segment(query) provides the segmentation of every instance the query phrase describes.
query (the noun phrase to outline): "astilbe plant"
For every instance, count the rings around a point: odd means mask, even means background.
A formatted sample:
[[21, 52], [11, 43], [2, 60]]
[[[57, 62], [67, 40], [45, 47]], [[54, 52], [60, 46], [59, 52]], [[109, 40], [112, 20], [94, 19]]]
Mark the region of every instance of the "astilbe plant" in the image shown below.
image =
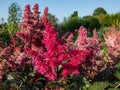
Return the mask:
[[[0, 81], [1, 89], [3, 89], [3, 87], [6, 87], [7, 90], [9, 90], [11, 86], [13, 89], [15, 88], [25, 81], [22, 81], [24, 77], [25, 73], [24, 73], [26, 69], [27, 66], [30, 66], [29, 59], [25, 53], [23, 51], [23, 45], [18, 45], [18, 44], [17, 40], [13, 37], [11, 38], [11, 42], [9, 46], [7, 46], [1, 50], [0, 55]], [[16, 84], [16, 87], [12, 87], [13, 86], [15, 86]], [[6, 82], [6, 86], [5, 84]]]
[[[100, 39], [98, 37], [96, 30], [93, 30], [93, 37], [88, 37], [87, 34], [87, 29], [81, 26], [78, 30], [75, 30], [75, 32], [70, 34], [66, 40], [67, 43], [71, 44], [72, 48], [73, 46], [78, 50], [86, 50], [90, 51], [90, 53], [81, 65], [80, 68], [81, 74], [86, 76], [89, 77], [94, 77], [98, 72], [99, 65], [97, 65], [97, 62], [99, 62], [98, 58], [99, 58], [101, 57], [100, 52], [101, 54], [100, 46], [101, 42], [100, 44]], [[76, 40], [75, 41], [74, 37], [77, 33], [78, 35], [78, 36]], [[101, 63], [101, 58], [100, 60]]]
[[106, 40], [100, 45], [102, 48], [102, 52], [105, 52], [103, 53], [105, 54], [102, 53], [101, 57], [98, 60], [97, 58], [97, 62], [96, 64], [97, 68], [99, 68], [96, 77], [95, 75], [92, 81], [93, 82], [91, 86], [88, 88], [91, 90], [99, 88], [100, 90], [100, 88], [103, 89], [107, 89], [105, 88], [113, 90], [116, 89], [114, 90], [119, 90], [120, 88], [120, 68], [119, 70], [120, 66], [120, 38], [119, 40], [120, 35], [120, 31], [116, 31], [118, 30], [114, 27], [111, 27], [110, 30], [103, 35], [104, 36], [104, 40]]
[[7, 46], [1, 50], [0, 55], [0, 59], [5, 62], [6, 62], [6, 63], [9, 68], [10, 66], [12, 70], [13, 67], [13, 71], [15, 68], [16, 70], [18, 66], [18, 68], [23, 65], [24, 65], [24, 61], [26, 61], [21, 59], [24, 59], [26, 56], [22, 49], [22, 45], [17, 45], [17, 40], [16, 42], [15, 38], [12, 37], [11, 40], [11, 42], [9, 46]]
[[104, 36], [104, 40], [106, 41], [100, 43], [98, 46], [103, 48], [102, 49], [100, 52], [102, 54], [98, 57], [100, 58], [97, 58], [96, 62], [96, 66], [95, 69], [97, 70], [97, 74], [99, 72], [101, 72], [107, 69], [113, 69], [115, 64], [118, 63], [120, 58], [119, 59], [120, 53], [119, 54], [120, 48], [119, 50], [120, 46], [120, 43], [119, 45], [120, 39], [119, 41], [120, 33], [120, 32], [115, 29], [115, 27], [111, 27], [111, 29], [102, 36]]
[[[32, 63], [34, 68], [38, 74], [43, 75], [48, 79], [50, 80], [54, 80], [58, 79], [63, 76], [64, 77], [66, 77], [72, 75], [76, 75], [80, 74], [80, 73], [79, 69], [82, 64], [82, 63], [86, 62], [87, 63], [93, 63], [94, 59], [94, 55], [96, 54], [96, 50], [98, 51], [95, 47], [97, 40], [93, 38], [87, 38], [87, 33], [86, 35], [87, 30], [86, 29], [82, 27], [79, 29], [79, 33], [77, 41], [76, 42], [75, 41], [73, 45], [71, 44], [66, 43], [64, 39], [59, 39], [57, 38], [58, 34], [55, 29], [54, 26], [52, 26], [50, 22], [47, 18], [48, 10], [47, 6], [44, 11], [44, 14], [41, 18], [39, 15], [38, 8], [38, 4], [35, 4], [33, 10], [33, 12], [30, 11], [30, 5], [26, 5], [24, 15], [23, 21], [20, 25], [22, 29], [21, 31], [17, 33], [17, 36], [21, 38], [24, 42], [25, 44], [25, 48], [24, 48], [26, 52], [32, 59]], [[85, 45], [82, 45], [83, 44]], [[92, 44], [94, 45], [91, 45]]]
[[38, 51], [40, 50], [41, 52], [42, 48], [43, 44], [42, 46], [42, 40], [43, 36], [42, 33], [44, 28], [44, 24], [43, 26], [39, 17], [41, 16], [39, 16], [40, 12], [38, 10], [38, 4], [36, 4], [33, 9], [33, 12], [31, 12], [30, 5], [26, 5], [25, 7], [23, 19], [23, 22], [19, 24], [22, 30], [19, 32], [17, 32], [17, 36], [20, 37], [20, 40], [21, 38], [26, 45], [27, 46], [28, 46], [33, 49]]
[[[120, 42], [119, 38], [120, 36], [120, 32], [118, 31], [117, 31], [113, 26], [110, 30], [103, 35], [105, 40], [104, 42], [100, 42], [97, 46], [97, 47], [101, 48], [100, 52], [95, 61], [93, 65], [89, 67], [88, 72], [89, 70], [90, 69], [93, 80], [94, 82], [94, 80], [97, 81], [101, 81], [103, 80], [108, 82], [109, 81], [115, 80], [114, 72], [116, 71], [113, 71], [117, 69], [114, 69], [116, 64], [119, 62], [120, 53], [119, 50], [120, 52], [119, 46], [120, 48], [119, 42]], [[119, 72], [118, 69], [117, 72]], [[99, 41], [99, 38], [98, 39]]]
[[118, 61], [119, 63], [120, 56], [120, 52], [119, 54], [120, 50], [120, 38], [119, 40], [120, 36], [120, 31], [118, 31], [114, 28], [116, 27], [111, 27], [111, 28], [108, 32], [104, 34], [104, 38], [105, 40], [104, 45], [106, 45], [107, 51], [106, 57], [103, 59], [107, 61], [105, 62], [109, 62], [112, 66], [116, 64]]

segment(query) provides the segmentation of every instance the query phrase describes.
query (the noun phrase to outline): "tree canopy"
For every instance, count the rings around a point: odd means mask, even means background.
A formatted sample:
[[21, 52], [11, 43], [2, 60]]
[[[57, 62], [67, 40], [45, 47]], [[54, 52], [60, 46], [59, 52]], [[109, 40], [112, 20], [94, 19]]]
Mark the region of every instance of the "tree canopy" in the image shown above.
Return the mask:
[[107, 14], [106, 10], [104, 8], [100, 7], [99, 7], [95, 9], [93, 13], [93, 16], [96, 16], [102, 14]]
[[8, 29], [10, 34], [14, 34], [18, 29], [18, 23], [21, 21], [22, 15], [20, 6], [16, 3], [12, 3], [9, 8], [9, 12], [8, 23], [8, 28], [6, 29]]

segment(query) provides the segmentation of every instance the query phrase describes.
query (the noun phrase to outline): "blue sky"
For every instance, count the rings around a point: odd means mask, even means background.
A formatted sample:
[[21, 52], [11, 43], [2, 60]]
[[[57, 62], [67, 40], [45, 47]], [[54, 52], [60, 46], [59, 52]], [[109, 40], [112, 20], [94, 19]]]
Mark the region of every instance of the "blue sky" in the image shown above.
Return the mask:
[[110, 14], [118, 12], [120, 12], [120, 0], [0, 0], [0, 19], [2, 18], [6, 19], [4, 20], [6, 21], [8, 17], [8, 7], [12, 4], [10, 3], [16, 2], [22, 9], [23, 11], [26, 4], [30, 4], [32, 8], [35, 3], [36, 3], [40, 4], [39, 5], [40, 12], [44, 12], [43, 11], [46, 6], [49, 8], [49, 12], [54, 15], [58, 18], [60, 22], [62, 21], [64, 17], [66, 17], [70, 16], [73, 12], [77, 10], [80, 17], [82, 17], [86, 15], [92, 15], [93, 11], [98, 7], [102, 7]]

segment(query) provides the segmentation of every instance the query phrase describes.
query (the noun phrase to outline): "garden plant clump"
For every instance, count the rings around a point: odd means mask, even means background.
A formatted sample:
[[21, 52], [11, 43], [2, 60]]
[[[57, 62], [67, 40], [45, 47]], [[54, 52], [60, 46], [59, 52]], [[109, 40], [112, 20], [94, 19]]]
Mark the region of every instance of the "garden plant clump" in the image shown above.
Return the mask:
[[[104, 39], [104, 42], [102, 42], [98, 35], [96, 30], [93, 30], [93, 37], [88, 37], [88, 32], [86, 28], [82, 26], [78, 29], [68, 35], [64, 35], [59, 39], [59, 34], [56, 29], [51, 23], [48, 19], [48, 7], [45, 8], [43, 15], [40, 16], [40, 12], [38, 10], [40, 6], [36, 3], [31, 11], [30, 5], [26, 5], [24, 10], [23, 21], [19, 25], [21, 30], [16, 33], [16, 36], [20, 38], [22, 42], [19, 42], [13, 35], [11, 38], [10, 44], [5, 46], [0, 45], [0, 89], [5, 90], [98, 90], [119, 90], [120, 88], [120, 57], [119, 59], [120, 53], [120, 42], [119, 38], [120, 36], [120, 32], [114, 29], [110, 29], [112, 30], [103, 35]], [[2, 44], [2, 41], [0, 41], [0, 44]]]

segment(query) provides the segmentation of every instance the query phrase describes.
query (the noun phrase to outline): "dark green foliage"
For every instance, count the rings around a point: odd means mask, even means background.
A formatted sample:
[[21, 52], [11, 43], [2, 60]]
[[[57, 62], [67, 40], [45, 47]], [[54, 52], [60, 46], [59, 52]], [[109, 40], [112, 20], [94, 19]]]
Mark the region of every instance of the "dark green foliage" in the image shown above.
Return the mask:
[[55, 87], [65, 90], [87, 90], [89, 86], [89, 82], [86, 80], [86, 78], [81, 75], [76, 76], [75, 74], [74, 76], [70, 77], [69, 77], [66, 79], [62, 81], [63, 80], [59, 81], [55, 81], [48, 83], [49, 84], [45, 87], [49, 87], [53, 90], [55, 89], [53, 88], [57, 88]]
[[85, 24], [85, 26], [83, 23], [83, 27], [84, 26], [88, 29], [92, 30], [96, 28], [97, 29], [101, 28], [100, 27], [100, 24], [98, 20], [98, 19], [95, 18], [91, 16], [85, 16], [84, 18], [83, 16], [83, 20]]
[[25, 69], [22, 73], [19, 69], [18, 72], [11, 72], [4, 76], [4, 78], [2, 82], [3, 87], [2, 90], [8, 90], [9, 87], [12, 87], [12, 90], [42, 90], [42, 87], [43, 89], [45, 85], [44, 81], [46, 80], [42, 79], [44, 77], [39, 77], [38, 79], [35, 75], [35, 71], [33, 70], [32, 69], [30, 66], [26, 65]]
[[119, 26], [120, 22], [120, 13], [118, 13], [110, 15], [111, 23], [112, 24], [116, 26], [116, 27]]
[[64, 33], [68, 32], [72, 32], [76, 29], [79, 29], [80, 26], [83, 26], [88, 29], [88, 35], [91, 36], [92, 36], [92, 30], [95, 29], [100, 29], [100, 24], [97, 18], [96, 18], [92, 16], [86, 16], [82, 18], [78, 17], [78, 12], [76, 11], [74, 12], [73, 13], [69, 18], [65, 18], [61, 25], [62, 26], [62, 30], [59, 30], [60, 34], [63, 35], [64, 35]]
[[12, 3], [9, 8], [9, 14], [7, 26], [7, 31], [8, 29], [9, 34], [13, 34], [14, 35], [19, 29], [18, 24], [21, 20], [22, 16], [20, 15], [22, 15], [20, 6], [18, 5], [16, 4], [18, 3]]
[[58, 31], [60, 34], [60, 36], [64, 35], [66, 32], [73, 32], [76, 30], [74, 29], [79, 29], [79, 28], [81, 25], [81, 19], [82, 18], [78, 17], [78, 13], [79, 12], [75, 11], [67, 18], [64, 18], [63, 22], [60, 24], [59, 23], [59, 27], [61, 27]]
[[102, 23], [102, 26], [108, 27], [112, 25], [111, 15], [105, 15], [105, 17]]
[[114, 68], [115, 69], [107, 69], [97, 74], [92, 81], [94, 83], [90, 84], [90, 85], [88, 89], [89, 90], [120, 90], [120, 62], [116, 64]]
[[89, 88], [89, 83], [86, 79], [86, 78], [81, 75], [77, 76], [73, 76], [70, 80], [71, 84], [73, 85], [70, 87], [75, 89], [73, 90], [81, 90], [79, 89], [83, 90], [87, 90], [88, 86]]
[[1, 23], [0, 34], [0, 40], [4, 41], [3, 42], [3, 44], [9, 44], [10, 42], [10, 37], [15, 35], [18, 30], [19, 32], [20, 28], [19, 29], [18, 25], [21, 20], [21, 16], [22, 18], [21, 13], [21, 9], [19, 5], [16, 4], [18, 3], [12, 3], [9, 8], [9, 13], [8, 22], [6, 23], [5, 24], [4, 19], [1, 19]]
[[103, 45], [105, 46], [101, 47], [101, 49], [104, 57], [107, 53], [107, 48], [108, 50], [107, 46]]
[[70, 16], [73, 17], [78, 17], [78, 11], [74, 11], [72, 15]]
[[[104, 82], [96, 82], [92, 84], [91, 84], [89, 88], [87, 89], [90, 90], [120, 90], [119, 88], [115, 87], [118, 83], [117, 84], [113, 83], [115, 84], [112, 83]], [[120, 83], [120, 82], [119, 81], [119, 83]]]
[[115, 65], [115, 70], [114, 68], [115, 72], [114, 74], [116, 78], [120, 80], [120, 62]]
[[113, 74], [113, 69], [110, 69], [108, 68], [103, 71], [99, 73], [94, 77], [93, 81], [104, 81], [111, 82], [116, 80], [116, 79]]
[[105, 8], [99, 7], [95, 9], [93, 13], [93, 17], [94, 16], [102, 14], [107, 14], [107, 12], [103, 9]]
[[59, 31], [61, 35], [62, 33], [62, 35], [67, 32], [72, 32], [76, 29], [80, 29], [79, 28], [81, 25], [81, 18], [77, 17], [71, 17], [67, 19], [64, 19], [64, 22], [60, 25], [62, 26], [62, 30]]
[[96, 17], [90, 16], [86, 16], [84, 17], [83, 17], [81, 21], [81, 25], [87, 28], [88, 30], [88, 35], [91, 36], [92, 36], [93, 29], [97, 29], [96, 30], [100, 29], [100, 24], [98, 20], [99, 19], [94, 18]]
[[8, 31], [7, 30], [7, 24], [5, 23], [1, 23], [0, 34], [0, 41], [2, 41], [4, 45], [7, 45], [10, 41], [10, 36]]
[[87, 89], [90, 90], [105, 90], [105, 89], [108, 85], [108, 83], [102, 82], [98, 82], [91, 84], [89, 88]]

